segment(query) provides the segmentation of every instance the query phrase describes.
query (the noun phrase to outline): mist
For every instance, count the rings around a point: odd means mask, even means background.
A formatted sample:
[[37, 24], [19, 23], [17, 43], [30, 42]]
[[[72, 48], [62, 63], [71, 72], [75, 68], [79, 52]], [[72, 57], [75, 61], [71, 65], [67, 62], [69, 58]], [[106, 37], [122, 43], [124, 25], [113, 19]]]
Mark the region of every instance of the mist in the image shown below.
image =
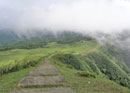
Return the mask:
[[[124, 35], [127, 29], [127, 33], [130, 33], [130, 1], [128, 0], [0, 0], [0, 29], [4, 29], [13, 31], [17, 33], [18, 34], [27, 34], [28, 32], [32, 32], [40, 30], [40, 31], [44, 31], [46, 30], [55, 32], [64, 31], [71, 31], [80, 32], [84, 34], [88, 34], [97, 39], [100, 43], [108, 41], [115, 39], [115, 41], [122, 43], [127, 41], [128, 44], [130, 44], [129, 37], [128, 37], [124, 40], [120, 39], [120, 34], [123, 33]], [[108, 37], [107, 38], [104, 34], [102, 37], [98, 33], [103, 33], [108, 35]]]

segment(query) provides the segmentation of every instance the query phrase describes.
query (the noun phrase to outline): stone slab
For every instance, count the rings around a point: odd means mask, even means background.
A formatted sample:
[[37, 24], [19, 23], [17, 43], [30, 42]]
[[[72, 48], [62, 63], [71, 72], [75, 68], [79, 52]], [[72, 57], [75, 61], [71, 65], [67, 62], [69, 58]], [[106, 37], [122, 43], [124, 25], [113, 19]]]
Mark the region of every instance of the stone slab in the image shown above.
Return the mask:
[[60, 71], [55, 67], [51, 65], [44, 65], [42, 66], [41, 66], [35, 70], [30, 72], [29, 76], [30, 75], [37, 76], [45, 76], [58, 75], [60, 74]]
[[66, 83], [65, 82], [64, 77], [60, 76], [53, 76], [49, 77], [37, 76], [29, 76], [24, 78], [19, 82], [18, 86], [24, 86], [22, 87], [27, 86], [41, 86], [54, 85], [58, 85]]

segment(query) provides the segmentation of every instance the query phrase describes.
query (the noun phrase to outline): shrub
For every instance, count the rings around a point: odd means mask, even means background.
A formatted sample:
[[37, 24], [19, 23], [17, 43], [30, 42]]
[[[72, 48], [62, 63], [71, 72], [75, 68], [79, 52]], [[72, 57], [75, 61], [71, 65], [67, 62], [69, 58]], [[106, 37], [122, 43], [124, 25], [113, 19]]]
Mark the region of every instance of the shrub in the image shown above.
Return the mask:
[[96, 73], [92, 72], [84, 71], [82, 71], [77, 73], [81, 76], [87, 77], [91, 77], [96, 78]]
[[43, 57], [37, 56], [33, 57], [35, 56], [29, 56], [27, 57], [22, 60], [12, 60], [6, 63], [0, 65], [0, 75], [1, 75], [12, 72], [22, 69], [29, 67], [34, 66], [39, 63], [42, 58], [43, 60]]

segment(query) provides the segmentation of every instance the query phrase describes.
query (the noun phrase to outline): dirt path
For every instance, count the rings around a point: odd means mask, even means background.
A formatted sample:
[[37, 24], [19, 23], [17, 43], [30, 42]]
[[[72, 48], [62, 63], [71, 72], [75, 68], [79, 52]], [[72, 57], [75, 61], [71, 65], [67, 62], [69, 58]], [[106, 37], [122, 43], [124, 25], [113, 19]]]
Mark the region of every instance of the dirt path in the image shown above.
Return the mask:
[[64, 77], [60, 76], [60, 72], [56, 67], [49, 63], [51, 62], [46, 58], [45, 61], [44, 65], [42, 65], [35, 70], [30, 72], [29, 76], [26, 77], [21, 80], [18, 85], [17, 89], [14, 90], [9, 93], [76, 93], [69, 87], [63, 87], [63, 85], [67, 82], [64, 79]]

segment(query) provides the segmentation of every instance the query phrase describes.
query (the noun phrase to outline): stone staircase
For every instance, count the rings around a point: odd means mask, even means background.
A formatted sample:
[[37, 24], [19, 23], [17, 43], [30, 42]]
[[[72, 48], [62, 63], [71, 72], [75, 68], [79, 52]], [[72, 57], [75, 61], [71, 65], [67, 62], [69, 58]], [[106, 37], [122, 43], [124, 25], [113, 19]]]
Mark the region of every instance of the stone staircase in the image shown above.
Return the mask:
[[66, 82], [64, 79], [64, 77], [60, 75], [60, 71], [57, 68], [50, 64], [49, 58], [48, 60], [46, 57], [44, 65], [42, 65], [35, 70], [30, 72], [29, 76], [28, 76], [24, 78], [19, 82], [18, 87], [10, 92], [11, 93], [75, 93], [75, 91], [74, 91], [69, 87], [64, 87], [64, 85]]

